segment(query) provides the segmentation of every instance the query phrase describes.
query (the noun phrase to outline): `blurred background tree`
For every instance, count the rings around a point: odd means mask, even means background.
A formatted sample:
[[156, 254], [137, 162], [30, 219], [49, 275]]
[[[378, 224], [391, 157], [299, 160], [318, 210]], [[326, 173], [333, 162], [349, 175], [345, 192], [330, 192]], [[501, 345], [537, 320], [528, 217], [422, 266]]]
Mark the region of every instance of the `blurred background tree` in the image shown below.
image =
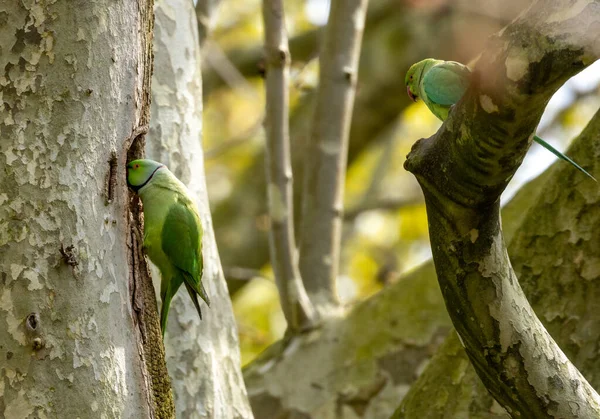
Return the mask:
[[[372, 0], [369, 5], [361, 52], [357, 91], [350, 136], [346, 185], [344, 223], [338, 286], [339, 296], [344, 304], [352, 304], [367, 298], [430, 258], [426, 215], [421, 193], [413, 176], [403, 169], [405, 157], [415, 140], [433, 134], [441, 125], [421, 102], [411, 103], [402, 80], [409, 65], [429, 56], [469, 63], [485, 46], [488, 36], [498, 31], [528, 6], [529, 2], [506, 0], [469, 1], [465, 0]], [[238, 321], [243, 362], [247, 363], [268, 346], [283, 336], [286, 326], [269, 262], [268, 243], [269, 218], [267, 213], [264, 159], [264, 65], [261, 2], [232, 0], [222, 4], [213, 34], [205, 44], [203, 62], [205, 111], [204, 146], [209, 194], [219, 249]], [[291, 132], [296, 222], [300, 218], [304, 153], [307, 147], [318, 79], [318, 55], [329, 7], [329, 0], [285, 1], [291, 56]], [[549, 104], [538, 131], [541, 136], [563, 151], [599, 106], [598, 84], [600, 72], [597, 66], [588, 69], [563, 87]], [[555, 158], [535, 144], [502, 198], [506, 201], [528, 180], [540, 174]]]

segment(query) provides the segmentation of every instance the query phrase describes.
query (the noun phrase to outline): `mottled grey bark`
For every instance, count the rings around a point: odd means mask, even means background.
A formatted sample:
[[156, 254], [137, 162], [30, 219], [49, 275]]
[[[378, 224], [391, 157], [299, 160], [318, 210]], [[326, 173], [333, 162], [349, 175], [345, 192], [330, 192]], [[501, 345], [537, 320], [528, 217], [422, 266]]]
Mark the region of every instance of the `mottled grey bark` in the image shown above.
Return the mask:
[[416, 142], [404, 166], [417, 177], [425, 195], [433, 256], [440, 285], [451, 318], [469, 358], [489, 391], [511, 415], [522, 417], [600, 417], [600, 397], [564, 354], [536, 316], [524, 295], [508, 258], [499, 219], [499, 197], [521, 162], [546, 104], [561, 84], [593, 61], [599, 54], [595, 28], [600, 17], [600, 4], [594, 1], [558, 2], [540, 0], [493, 38], [477, 64], [470, 89], [435, 136]]
[[260, 418], [295, 417], [322, 419], [343, 419], [360, 418], [387, 419], [397, 406], [397, 401], [404, 396], [422, 368], [449, 330], [450, 322], [435, 280], [433, 266], [429, 265], [405, 277], [402, 282], [390, 287], [354, 308], [347, 316], [329, 319], [321, 328], [271, 346], [243, 371], [255, 417]]
[[[600, 359], [597, 349], [600, 345], [600, 317], [596, 304], [600, 290], [600, 249], [597, 245], [597, 232], [600, 228], [600, 213], [598, 209], [600, 193], [596, 185], [585, 178], [565, 162], [559, 161], [531, 185], [527, 185], [522, 196], [534, 203], [527, 211], [503, 211], [503, 220], [512, 219], [520, 224], [514, 235], [505, 234], [509, 243], [509, 256], [524, 291], [537, 315], [568, 357], [596, 389], [600, 389]], [[456, 334], [452, 333], [403, 401], [395, 417], [412, 419], [417, 414], [425, 417], [450, 419], [457, 417], [471, 418], [508, 417], [507, 413], [495, 404], [472, 366], [466, 365], [468, 358]], [[595, 174], [600, 171], [600, 113], [597, 114], [567, 153]], [[515, 228], [505, 222], [502, 228]]]
[[[152, 119], [146, 147], [148, 157], [165, 163], [175, 175], [185, 183], [196, 198], [204, 230], [203, 245], [204, 273], [203, 282], [211, 301], [211, 307], [202, 310], [204, 315], [201, 322], [188, 294], [182, 289], [176, 294], [171, 307], [165, 340], [168, 367], [174, 390], [177, 416], [183, 418], [252, 418], [240, 367], [240, 357], [237, 329], [215, 242], [207, 196], [201, 143], [202, 127], [202, 104], [200, 64], [200, 51], [193, 4], [185, 0], [159, 0], [156, 5], [155, 58], [156, 63], [152, 86]], [[154, 272], [155, 287], [159, 287], [160, 273]]]
[[166, 369], [155, 301], [139, 244], [136, 200], [131, 200], [126, 186], [125, 167], [127, 156], [136, 156], [142, 142], [138, 138], [148, 121], [153, 17], [152, 2], [120, 3], [103, 1], [95, 2], [3, 2], [0, 11], [0, 416], [8, 418], [47, 417], [172, 417], [173, 403]]

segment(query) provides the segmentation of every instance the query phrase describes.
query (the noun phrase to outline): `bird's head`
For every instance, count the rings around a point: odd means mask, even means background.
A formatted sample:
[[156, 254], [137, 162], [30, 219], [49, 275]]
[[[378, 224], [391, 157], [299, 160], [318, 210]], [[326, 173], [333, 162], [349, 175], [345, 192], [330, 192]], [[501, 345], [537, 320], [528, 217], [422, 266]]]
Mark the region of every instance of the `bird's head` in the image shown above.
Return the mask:
[[427, 60], [424, 60], [419, 62], [412, 65], [406, 74], [405, 79], [405, 83], [407, 87], [407, 93], [411, 100], [416, 101], [418, 98], [419, 86]]
[[159, 169], [166, 166], [158, 162], [147, 159], [140, 159], [131, 161], [127, 165], [127, 184], [136, 192], [137, 192], [148, 183]]

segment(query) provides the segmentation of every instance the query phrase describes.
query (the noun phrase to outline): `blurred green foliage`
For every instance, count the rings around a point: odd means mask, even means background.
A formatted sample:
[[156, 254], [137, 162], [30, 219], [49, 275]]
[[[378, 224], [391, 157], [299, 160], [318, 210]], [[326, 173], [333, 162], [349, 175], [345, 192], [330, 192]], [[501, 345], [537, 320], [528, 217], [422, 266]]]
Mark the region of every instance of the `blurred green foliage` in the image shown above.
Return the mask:
[[[356, 153], [347, 170], [345, 205], [348, 217], [344, 225], [339, 290], [342, 301], [348, 305], [368, 297], [430, 257], [426, 216], [420, 190], [414, 178], [403, 169], [405, 157], [415, 140], [433, 135], [440, 124], [421, 102], [409, 103], [407, 97], [400, 97], [405, 68], [398, 68], [396, 57], [405, 54], [421, 59], [439, 52], [441, 58], [468, 61], [477, 55], [489, 34], [496, 32], [525, 5], [517, 0], [487, 0], [482, 2], [441, 0], [371, 0], [370, 8], [377, 11], [368, 20], [361, 62], [357, 102], [372, 92], [391, 91], [392, 97], [381, 96], [381, 106], [397, 110], [395, 118], [378, 115], [378, 95], [354, 108], [356, 113], [370, 112], [381, 126], [361, 128], [353, 127], [359, 146], [352, 148], [351, 153]], [[260, 211], [266, 199], [265, 189], [259, 194], [250, 188], [242, 200], [237, 197], [232, 212], [240, 212], [254, 228], [247, 230], [229, 212], [223, 221], [218, 213], [232, 198], [236, 185], [246, 182], [262, 153], [264, 142], [262, 123], [265, 105], [260, 60], [246, 68], [236, 68], [235, 62], [242, 62], [262, 45], [261, 1], [231, 0], [222, 3], [217, 26], [203, 53], [205, 81], [204, 138], [207, 180], [217, 239], [226, 274], [234, 268], [249, 268], [229, 257], [244, 240], [256, 240], [256, 246], [247, 251], [262, 252], [269, 224], [267, 216]], [[284, 334], [285, 326], [270, 268], [266, 262], [263, 266], [250, 266], [250, 275], [239, 279], [235, 288], [243, 286], [233, 297], [234, 310], [237, 317], [244, 365]], [[310, 49], [299, 54], [309, 59], [293, 61], [291, 91], [292, 137], [298, 138], [294, 152], [302, 153], [302, 138], [310, 134], [310, 95], [318, 85], [318, 63]], [[570, 102], [566, 101], [544, 132], [559, 148], [564, 149], [572, 137], [580, 131], [600, 104], [597, 90], [576, 94]], [[295, 45], [310, 46], [315, 37], [309, 33], [317, 28], [309, 21], [304, 0], [285, 1], [288, 32]], [[553, 160], [534, 149], [536, 159], [527, 158], [511, 186], [513, 191], [542, 167]], [[422, 36], [418, 51], [412, 50], [416, 42], [406, 42], [416, 36]], [[408, 17], [403, 21], [385, 18], [395, 14]], [[441, 31], [445, 31], [441, 40], [435, 37]], [[439, 23], [439, 27], [433, 28], [431, 22]], [[406, 31], [401, 25], [412, 25]]]

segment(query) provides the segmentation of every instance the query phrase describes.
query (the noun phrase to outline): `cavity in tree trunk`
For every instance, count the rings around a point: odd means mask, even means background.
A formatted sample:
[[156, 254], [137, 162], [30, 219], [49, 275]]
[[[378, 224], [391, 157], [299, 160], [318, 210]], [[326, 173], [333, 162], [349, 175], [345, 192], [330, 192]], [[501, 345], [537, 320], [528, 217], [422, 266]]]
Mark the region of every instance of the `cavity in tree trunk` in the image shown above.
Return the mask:
[[139, 155], [149, 115], [149, 105], [153, 19], [152, 2], [122, 3], [102, 1], [90, 3], [80, 2], [75, 6], [69, 2], [41, 3], [6, 2], [0, 15], [0, 59], [2, 94], [0, 104], [0, 203], [0, 340], [1, 344], [0, 411], [6, 417], [172, 417], [173, 405], [158, 322], [156, 303], [141, 251], [137, 201], [130, 201], [125, 180], [126, 158]]

